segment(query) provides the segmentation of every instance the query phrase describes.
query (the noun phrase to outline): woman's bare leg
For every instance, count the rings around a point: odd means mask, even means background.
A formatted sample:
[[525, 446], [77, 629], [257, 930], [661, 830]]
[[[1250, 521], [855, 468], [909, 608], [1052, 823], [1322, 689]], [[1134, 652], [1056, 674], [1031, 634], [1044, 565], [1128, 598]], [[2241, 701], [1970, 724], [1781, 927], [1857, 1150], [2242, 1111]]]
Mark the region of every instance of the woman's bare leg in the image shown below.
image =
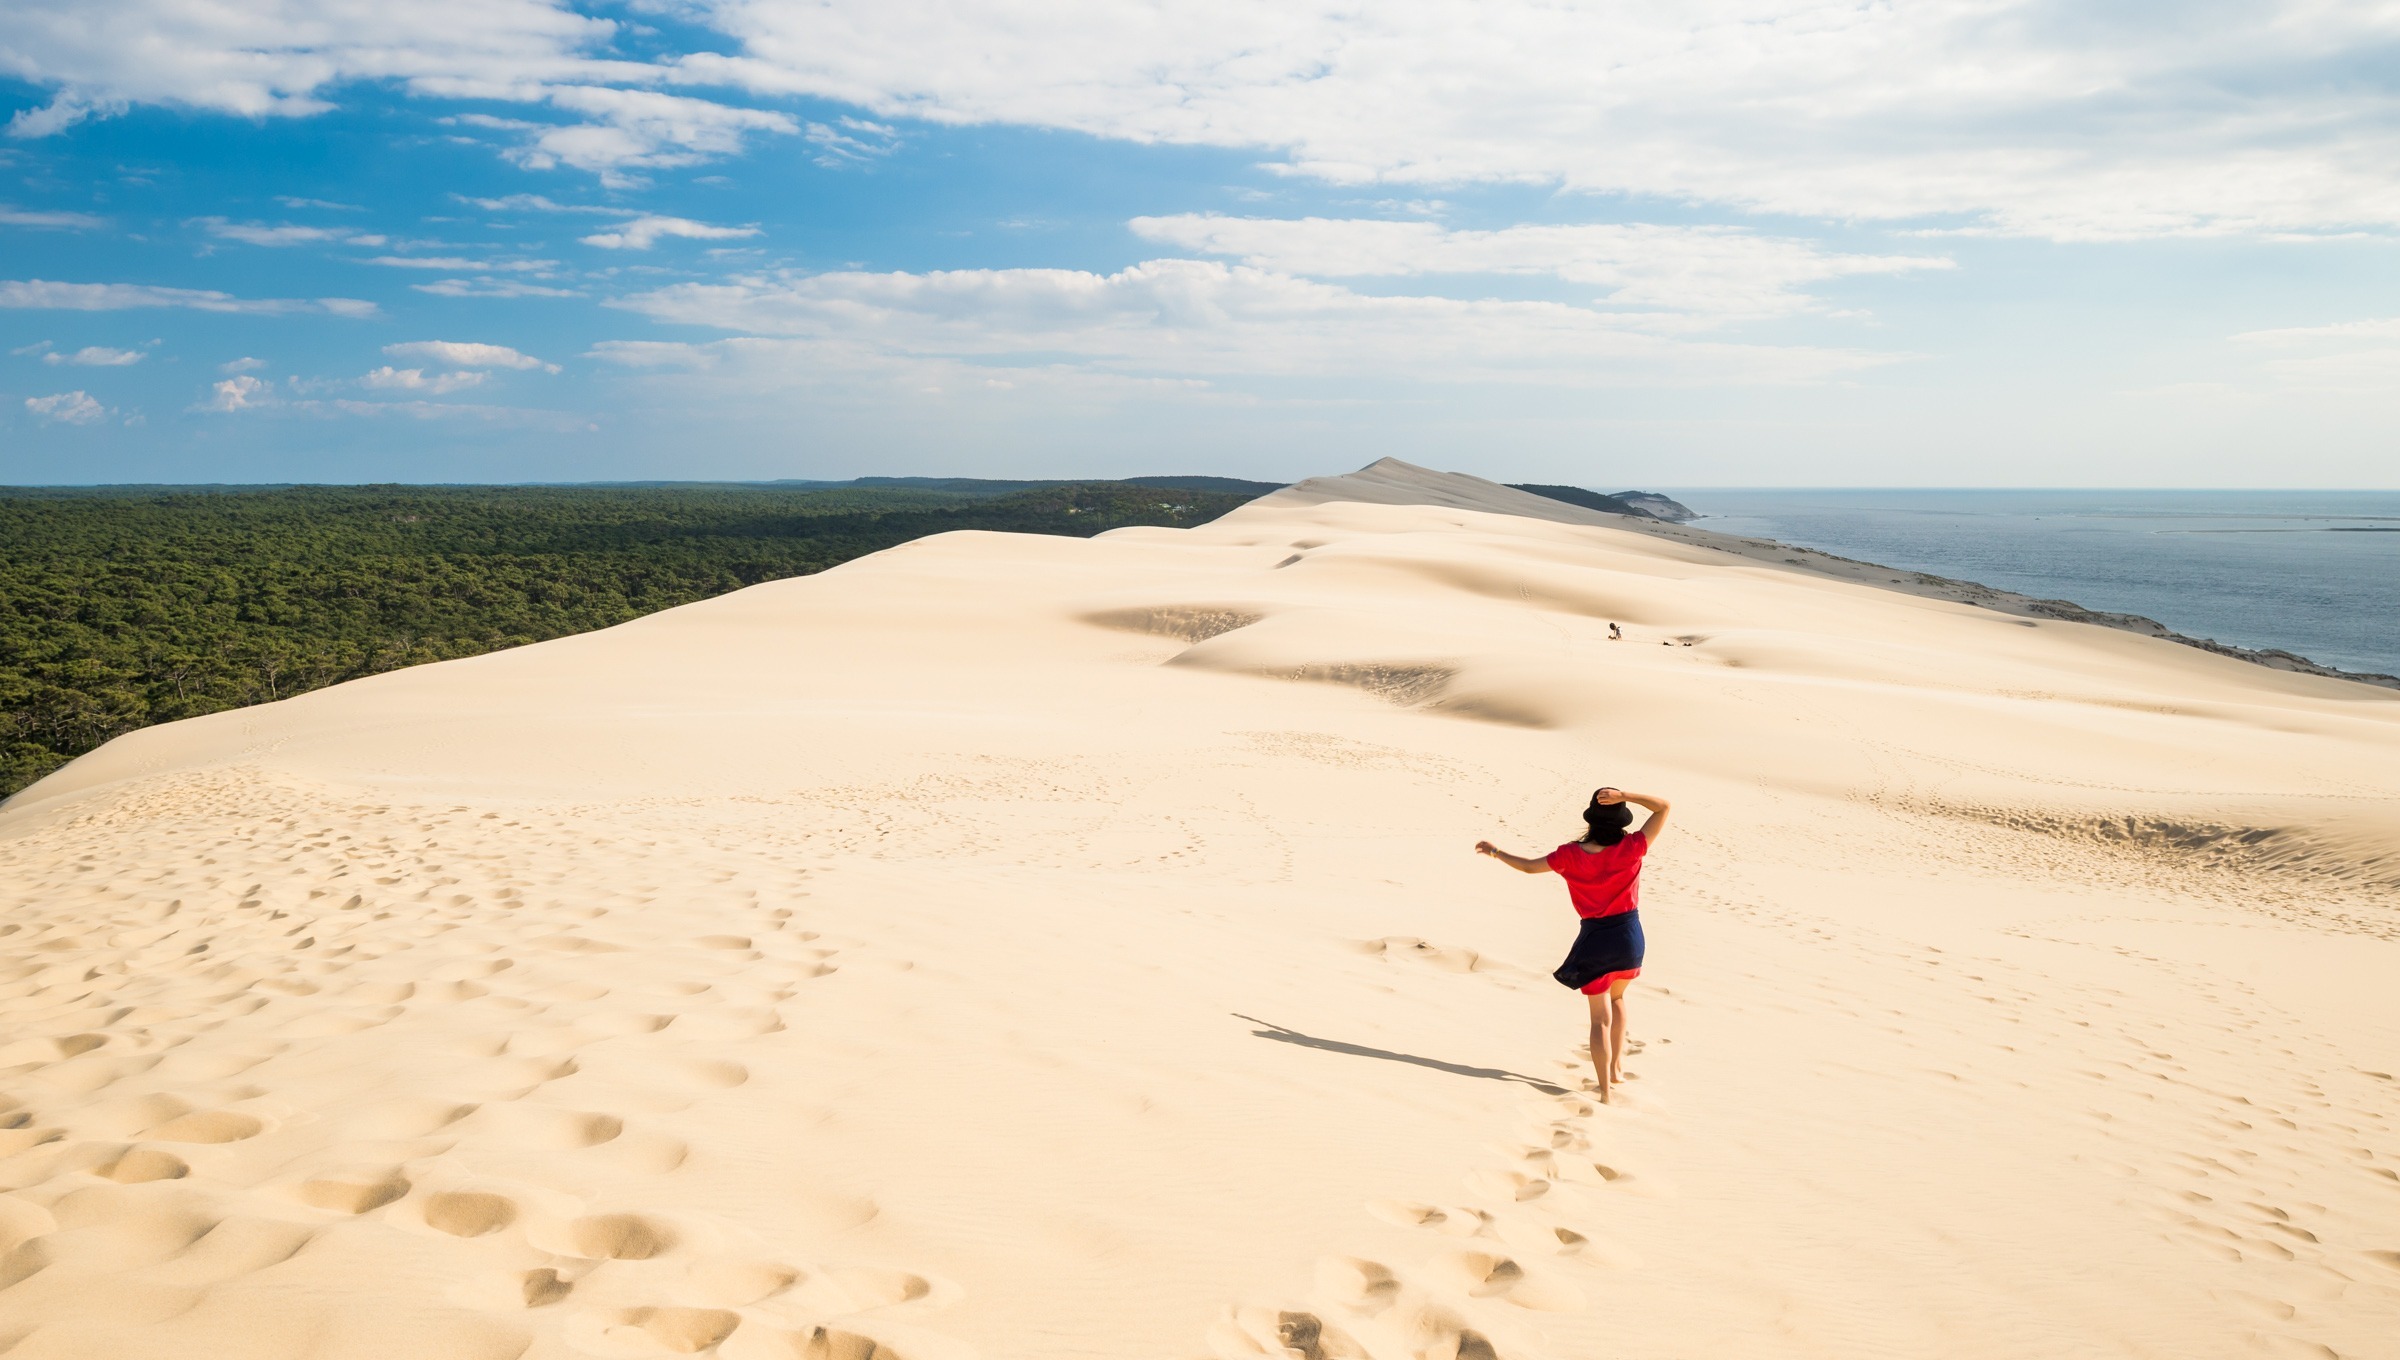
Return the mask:
[[1605, 1104], [1609, 1098], [1611, 1058], [1615, 1042], [1612, 1033], [1612, 1022], [1615, 1012], [1612, 998], [1605, 993], [1587, 994], [1590, 1014], [1590, 1052], [1594, 1065], [1599, 1097]]
[[1623, 1056], [1628, 1026], [1627, 997], [1626, 992], [1630, 979], [1620, 979], [1610, 988], [1610, 999], [1613, 1004], [1610, 1028], [1609, 1069], [1608, 1081], [1620, 1084], [1624, 1081]]

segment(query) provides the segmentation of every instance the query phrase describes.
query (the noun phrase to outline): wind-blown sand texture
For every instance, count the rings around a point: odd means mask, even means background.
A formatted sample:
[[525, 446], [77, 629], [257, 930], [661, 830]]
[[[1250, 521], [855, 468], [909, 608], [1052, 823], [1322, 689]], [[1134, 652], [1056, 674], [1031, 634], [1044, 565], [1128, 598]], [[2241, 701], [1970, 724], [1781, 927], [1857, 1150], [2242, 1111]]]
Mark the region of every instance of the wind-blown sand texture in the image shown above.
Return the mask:
[[[122, 738], [27, 792], [0, 815], [0, 1350], [11, 1360], [458, 1360], [707, 1353], [816, 1360], [1743, 1357], [2395, 1356], [2400, 1339], [2400, 698], [2082, 624], [2025, 619], [1724, 556], [1473, 480], [1389, 465], [1279, 493], [1199, 530], [1122, 529], [1093, 540], [955, 533], [589, 635], [400, 673]], [[1582, 1004], [1547, 978], [1574, 929], [1562, 887], [1476, 858], [1475, 839], [1546, 850], [1601, 781], [1669, 795], [1677, 810], [1645, 884], [1650, 966], [1632, 993], [1633, 1082], [1606, 1108], [1580, 1095]]]

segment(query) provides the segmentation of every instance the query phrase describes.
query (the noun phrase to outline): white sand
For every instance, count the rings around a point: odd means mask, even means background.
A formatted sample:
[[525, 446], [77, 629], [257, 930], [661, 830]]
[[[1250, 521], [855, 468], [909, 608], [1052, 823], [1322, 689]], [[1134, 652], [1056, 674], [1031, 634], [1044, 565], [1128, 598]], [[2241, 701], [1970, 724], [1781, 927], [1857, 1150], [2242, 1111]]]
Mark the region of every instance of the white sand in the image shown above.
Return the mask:
[[[1346, 1358], [2394, 1356], [2400, 1342], [2400, 697], [2085, 625], [2033, 621], [1719, 555], [1545, 502], [1387, 465], [1355, 481], [1305, 484], [1196, 531], [1124, 530], [1091, 541], [957, 533], [591, 635], [397, 674], [123, 738], [17, 799], [0, 820], [0, 1350], [11, 1360], [458, 1360], [693, 1353], [828, 1360]], [[1676, 801], [1645, 887], [1650, 966], [1632, 994], [1635, 1080], [1609, 1108], [1577, 1096], [1582, 1004], [1547, 979], [1574, 927], [1561, 886], [1474, 857], [1475, 839], [1546, 850], [1604, 780]]]

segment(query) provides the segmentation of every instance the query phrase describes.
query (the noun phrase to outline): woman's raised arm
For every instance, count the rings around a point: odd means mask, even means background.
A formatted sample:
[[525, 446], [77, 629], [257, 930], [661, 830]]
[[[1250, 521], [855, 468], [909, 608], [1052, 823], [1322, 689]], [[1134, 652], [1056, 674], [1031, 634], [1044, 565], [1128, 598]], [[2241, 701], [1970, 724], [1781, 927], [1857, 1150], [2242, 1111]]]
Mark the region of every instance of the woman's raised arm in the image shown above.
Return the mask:
[[1662, 798], [1611, 788], [1602, 788], [1596, 795], [1598, 801], [1604, 804], [1615, 803], [1628, 803], [1644, 808], [1648, 814], [1639, 832], [1650, 845], [1654, 845], [1663, 829], [1670, 809], [1670, 803]]

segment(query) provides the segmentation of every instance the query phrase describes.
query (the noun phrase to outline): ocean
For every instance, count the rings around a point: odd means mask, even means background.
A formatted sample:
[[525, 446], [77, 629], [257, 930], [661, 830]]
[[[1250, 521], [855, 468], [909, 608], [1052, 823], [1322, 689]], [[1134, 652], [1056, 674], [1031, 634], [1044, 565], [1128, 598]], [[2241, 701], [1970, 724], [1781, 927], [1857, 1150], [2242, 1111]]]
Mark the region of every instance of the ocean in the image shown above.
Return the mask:
[[1838, 555], [2156, 619], [2179, 633], [2248, 648], [2279, 648], [2345, 670], [2400, 674], [2400, 491], [2225, 491], [1692, 489], [1667, 492], [1702, 515], [1697, 527], [1811, 547]]

